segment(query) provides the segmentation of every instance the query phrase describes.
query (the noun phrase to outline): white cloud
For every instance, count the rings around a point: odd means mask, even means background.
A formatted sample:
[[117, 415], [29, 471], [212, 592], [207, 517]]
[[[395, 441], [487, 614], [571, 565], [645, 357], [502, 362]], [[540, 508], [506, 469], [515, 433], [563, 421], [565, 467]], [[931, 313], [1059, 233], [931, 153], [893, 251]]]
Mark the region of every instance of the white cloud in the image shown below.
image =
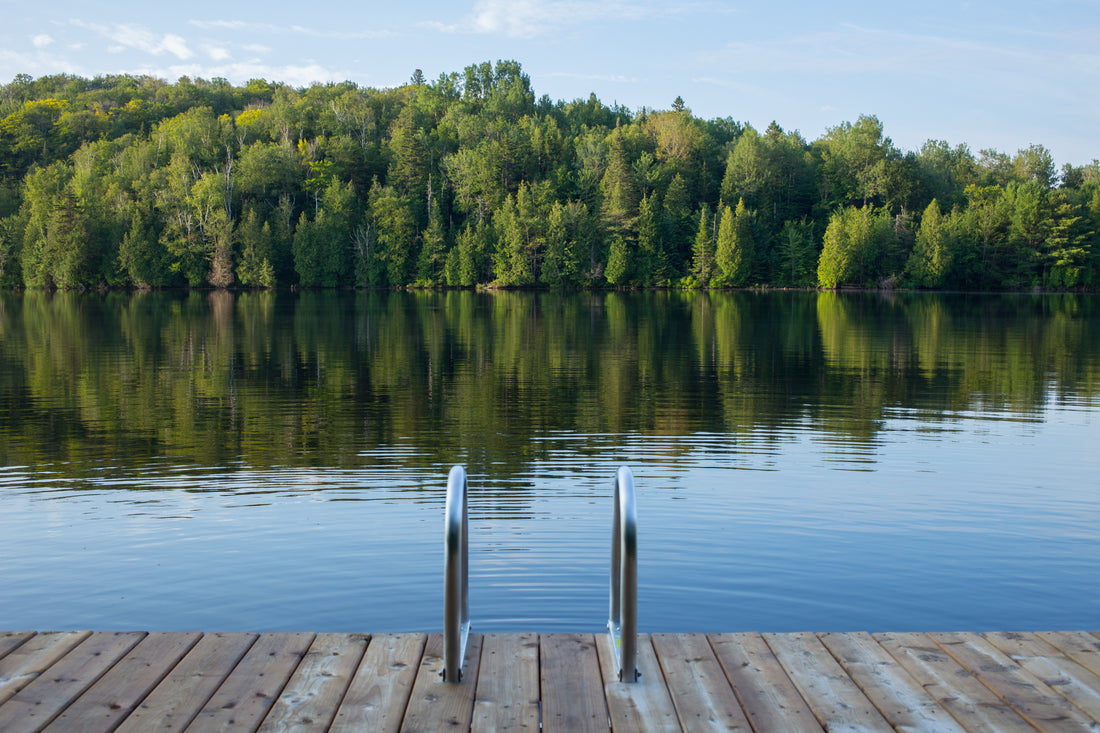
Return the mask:
[[230, 52], [225, 48], [210, 46], [204, 46], [204, 50], [211, 59], [215, 61], [225, 61], [231, 58]]
[[0, 78], [11, 78], [18, 73], [25, 73], [35, 76], [48, 74], [67, 73], [77, 75], [87, 75], [87, 71], [63, 57], [52, 56], [39, 50], [34, 52], [22, 53], [10, 51], [0, 48], [0, 69], [8, 70], [0, 73]]
[[32, 39], [32, 44], [37, 48], [44, 48], [52, 44], [55, 41], [52, 37], [46, 34], [37, 34]]
[[641, 81], [638, 77], [615, 74], [611, 75], [564, 72], [549, 72], [539, 75], [544, 78], [562, 78], [573, 79], [581, 81], [590, 81], [616, 83], [631, 84], [637, 84]]
[[307, 87], [314, 83], [340, 82], [352, 78], [352, 74], [346, 70], [327, 68], [313, 61], [298, 65], [291, 64], [279, 66], [252, 62], [238, 62], [213, 66], [194, 63], [172, 65], [165, 67], [148, 67], [129, 72], [139, 75], [147, 75], [172, 81], [182, 76], [207, 79], [220, 77], [228, 79], [231, 83], [242, 84], [251, 79], [266, 79], [282, 82], [295, 87]]
[[634, 20], [681, 13], [688, 9], [638, 3], [628, 3], [615, 0], [477, 0], [471, 14], [455, 25], [431, 22], [423, 24], [449, 33], [500, 34], [516, 38], [530, 38], [542, 35], [564, 26], [583, 24], [605, 19]]
[[184, 39], [178, 35], [170, 34], [166, 34], [160, 43], [159, 48], [162, 48], [183, 60], [190, 58], [193, 54], [187, 47]]
[[280, 25], [265, 23], [230, 20], [190, 20], [188, 24], [204, 30], [229, 30], [237, 32], [250, 32], [264, 34], [289, 34], [320, 38], [340, 40], [360, 40], [382, 38], [393, 34], [386, 30], [352, 31], [329, 31], [298, 25]]
[[118, 24], [106, 25], [86, 22], [78, 20], [71, 20], [72, 25], [97, 32], [115, 43], [107, 49], [112, 52], [118, 52], [127, 49], [135, 49], [157, 57], [168, 53], [182, 60], [186, 60], [194, 56], [193, 52], [188, 48], [185, 39], [175, 34], [166, 34], [159, 36], [146, 28], [131, 24]]

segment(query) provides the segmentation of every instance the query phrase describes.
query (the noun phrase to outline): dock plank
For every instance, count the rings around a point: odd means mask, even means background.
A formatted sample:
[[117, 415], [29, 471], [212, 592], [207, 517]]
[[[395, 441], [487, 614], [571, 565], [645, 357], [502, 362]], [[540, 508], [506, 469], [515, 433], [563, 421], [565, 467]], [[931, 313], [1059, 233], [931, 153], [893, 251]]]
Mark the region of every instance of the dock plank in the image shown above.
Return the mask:
[[187, 729], [207, 733], [213, 731], [256, 730], [280, 694], [292, 674], [306, 654], [316, 635], [310, 632], [272, 632], [261, 634], [191, 723]]
[[513, 634], [484, 634], [472, 727], [473, 733], [489, 733], [520, 730], [538, 731], [539, 727], [539, 646], [538, 635], [533, 633]]
[[845, 731], [851, 733], [879, 732], [892, 733], [894, 729], [813, 633], [806, 632], [788, 634], [764, 634], [764, 638], [822, 725], [829, 731]]
[[1073, 703], [1095, 720], [1100, 721], [1100, 676], [1066, 656], [1056, 647], [1036, 635], [1014, 632], [996, 632], [982, 635], [1022, 667]]
[[5, 632], [0, 635], [0, 659], [21, 645], [27, 640], [34, 636], [36, 632], [29, 631], [23, 632]]
[[612, 730], [619, 731], [644, 733], [648, 731], [681, 731], [681, 726], [649, 635], [640, 634], [637, 641], [637, 665], [640, 675], [636, 682], [626, 683], [619, 681], [617, 656], [610, 634], [601, 634], [597, 640], [597, 649], [604, 683], [604, 692]]
[[346, 692], [368, 645], [369, 635], [322, 633], [317, 636], [258, 729], [262, 733], [307, 733], [327, 731]]
[[144, 733], [148, 731], [181, 731], [186, 728], [260, 635], [252, 633], [215, 633], [207, 633], [155, 688], [117, 729], [117, 733]]
[[708, 634], [711, 645], [751, 724], [756, 731], [784, 731], [788, 733], [822, 733], [823, 729], [770, 648], [759, 634], [751, 633]]
[[355, 733], [359, 731], [370, 731], [380, 733], [396, 733], [400, 729], [427, 638], [427, 634], [405, 633], [401, 634], [377, 634], [372, 636], [362, 660], [337, 711], [331, 730], [335, 733]]
[[936, 643], [1041, 731], [1076, 731], [1098, 729], [1097, 723], [1071, 705], [1065, 705], [1062, 698], [1039, 679], [1021, 667], [987, 640], [974, 633], [945, 633], [938, 632], [928, 634]]
[[611, 640], [606, 634], [472, 634], [460, 684], [442, 682], [442, 634], [245, 634], [154, 632], [0, 632], [0, 645], [9, 645], [0, 659], [0, 730], [92, 733], [164, 731], [367, 731], [385, 733], [451, 730], [532, 730], [583, 732], [732, 730], [816, 733], [839, 731], [965, 731], [969, 733], [1100, 730], [1100, 673], [1090, 667], [1100, 659], [1100, 636], [1085, 632], [885, 634], [847, 633], [754, 634], [736, 633], [640, 635], [638, 642], [639, 683], [619, 682]]
[[37, 731], [46, 726], [83, 692], [90, 687], [117, 661], [146, 636], [145, 632], [96, 632], [92, 634], [9, 699], [0, 708], [0, 731], [15, 733]]
[[481, 634], [470, 634], [460, 680], [456, 683], [444, 682], [442, 676], [444, 657], [443, 634], [436, 633], [428, 635], [401, 729], [402, 733], [436, 733], [443, 730], [466, 730], [470, 729], [479, 674], [482, 639]]
[[957, 662], [924, 633], [903, 633], [876, 634], [872, 637], [918, 680], [929, 694], [969, 731], [976, 733], [1034, 733], [1035, 728], [977, 678]]
[[542, 723], [544, 733], [594, 733], [609, 731], [609, 721], [606, 703], [603, 693], [603, 682], [593, 634], [549, 634], [540, 636], [540, 688], [543, 707]]
[[965, 733], [965, 729], [925, 690], [917, 680], [867, 633], [823, 633], [818, 637], [861, 689], [896, 730], [933, 733]]
[[687, 733], [698, 731], [751, 731], [751, 726], [705, 634], [653, 634], [651, 638], [683, 730]]
[[202, 637], [200, 632], [171, 633], [167, 632], [151, 632], [59, 716], [45, 729], [51, 733], [79, 730], [83, 733], [106, 733], [114, 730]]
[[44, 671], [91, 635], [92, 631], [40, 632], [12, 650], [0, 660], [0, 705], [5, 702], [34, 680]]
[[1067, 656], [1095, 673], [1100, 674], [1100, 637], [1083, 631], [1062, 631], [1060, 632], [1039, 632], [1037, 635], [1057, 647]]

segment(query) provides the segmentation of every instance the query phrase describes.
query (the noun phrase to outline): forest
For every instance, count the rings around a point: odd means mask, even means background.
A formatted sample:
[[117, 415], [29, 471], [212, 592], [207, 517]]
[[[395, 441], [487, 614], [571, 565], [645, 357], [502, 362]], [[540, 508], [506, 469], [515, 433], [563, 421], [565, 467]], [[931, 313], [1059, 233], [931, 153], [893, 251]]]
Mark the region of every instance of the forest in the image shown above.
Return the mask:
[[898, 150], [873, 114], [836, 125], [812, 143], [773, 122], [763, 131], [729, 117], [700, 120], [678, 96], [667, 109], [630, 110], [601, 102], [594, 94], [568, 102], [537, 95], [518, 61], [477, 63], [429, 82], [418, 69], [398, 88], [363, 88], [351, 82], [297, 88], [256, 79], [238, 87], [223, 79], [180, 79], [173, 84], [151, 77], [18, 76], [0, 89], [0, 287], [42, 289], [350, 287], [667, 288], [843, 287], [972, 290], [1095, 289], [1100, 283], [1100, 161], [1057, 169], [1050, 151], [1036, 143], [1011, 154], [929, 139], [918, 151]]

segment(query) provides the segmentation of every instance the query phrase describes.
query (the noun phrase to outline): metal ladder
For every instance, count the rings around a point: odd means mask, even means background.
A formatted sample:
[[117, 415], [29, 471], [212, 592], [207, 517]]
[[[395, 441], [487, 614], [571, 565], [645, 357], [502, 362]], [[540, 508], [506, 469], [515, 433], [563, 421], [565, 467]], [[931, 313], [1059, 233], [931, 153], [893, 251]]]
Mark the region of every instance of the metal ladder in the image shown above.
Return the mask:
[[[626, 465], [617, 470], [614, 485], [613, 523], [611, 556], [609, 634], [618, 662], [620, 682], [634, 683], [640, 677], [637, 667], [637, 527], [635, 493], [632, 473]], [[464, 467], [456, 465], [451, 470], [448, 478], [445, 511], [444, 665], [442, 674], [443, 682], [459, 682], [471, 626], [468, 602], [468, 522], [467, 479]]]

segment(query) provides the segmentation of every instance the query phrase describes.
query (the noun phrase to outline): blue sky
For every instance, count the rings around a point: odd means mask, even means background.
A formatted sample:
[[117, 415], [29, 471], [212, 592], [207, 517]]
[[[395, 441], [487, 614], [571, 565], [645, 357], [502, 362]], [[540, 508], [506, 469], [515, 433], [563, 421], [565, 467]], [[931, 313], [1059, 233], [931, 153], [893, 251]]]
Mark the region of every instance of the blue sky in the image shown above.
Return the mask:
[[865, 114], [876, 114], [897, 146], [914, 151], [928, 138], [968, 144], [973, 152], [990, 147], [1010, 154], [1035, 142], [1049, 147], [1058, 163], [1086, 164], [1100, 155], [1100, 0], [888, 3], [860, 1], [762, 3], [667, 0], [454, 0], [450, 2], [386, 3], [189, 2], [181, 3], [75, 1], [15, 2], [0, 0], [0, 82], [18, 75], [147, 73], [172, 81], [183, 75], [226, 78], [238, 84], [257, 77], [303, 86], [315, 82], [350, 80], [364, 86], [386, 87], [403, 84], [417, 67], [430, 79], [485, 60], [514, 59], [522, 64], [538, 94], [568, 100], [594, 93], [607, 104], [665, 109], [678, 94], [700, 118], [732, 117], [763, 129], [772, 119], [812, 141], [833, 126]]

